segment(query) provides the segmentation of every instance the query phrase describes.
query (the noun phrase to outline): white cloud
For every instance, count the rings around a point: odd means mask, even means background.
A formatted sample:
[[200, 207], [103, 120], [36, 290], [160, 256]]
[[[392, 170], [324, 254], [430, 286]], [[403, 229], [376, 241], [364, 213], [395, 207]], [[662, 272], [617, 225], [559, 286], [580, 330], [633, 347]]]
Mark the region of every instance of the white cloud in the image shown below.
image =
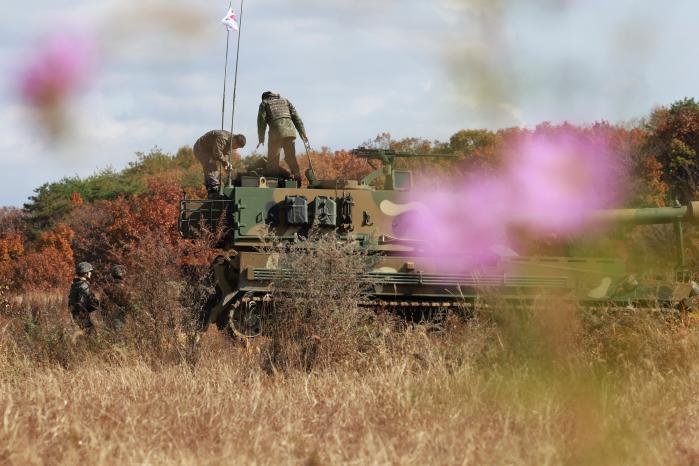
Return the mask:
[[[300, 111], [314, 146], [351, 147], [385, 130], [397, 137], [413, 136], [446, 139], [459, 128], [537, 123], [543, 120], [588, 121], [642, 116], [654, 105], [698, 94], [692, 32], [699, 5], [689, 0], [679, 0], [670, 7], [658, 0], [643, 2], [572, 1], [569, 8], [560, 8], [561, 0], [537, 0], [532, 2], [471, 0], [398, 1], [256, 0], [245, 5], [235, 130], [247, 134], [251, 150], [255, 145], [257, 108], [261, 91], [273, 89], [291, 99]], [[221, 87], [225, 33], [219, 22], [226, 5], [190, 0], [173, 4], [190, 6], [199, 16], [196, 42], [165, 37], [136, 35], [116, 46], [88, 94], [76, 104], [78, 135], [65, 147], [47, 147], [28, 124], [27, 114], [13, 102], [11, 83], [15, 62], [34, 49], [35, 39], [47, 31], [37, 9], [64, 24], [103, 23], [105, 15], [138, 7], [139, 3], [120, 0], [66, 0], [60, 3], [37, 0], [31, 10], [15, 2], [4, 7], [5, 19], [0, 32], [0, 70], [6, 82], [0, 92], [0, 203], [18, 204], [40, 183], [76, 173], [86, 175], [103, 166], [123, 167], [137, 151], [159, 146], [171, 152], [220, 124]], [[483, 52], [486, 73], [458, 54], [475, 48]], [[233, 64], [231, 60], [226, 121], [229, 125]], [[506, 9], [482, 9], [492, 4], [506, 5]], [[164, 0], [149, 0], [148, 5], [164, 5]], [[490, 112], [501, 118], [496, 125]]]
[[374, 113], [384, 108], [385, 104], [384, 99], [374, 96], [364, 96], [356, 100], [352, 103], [352, 107], [353, 111], [357, 113], [361, 116], [366, 116]]

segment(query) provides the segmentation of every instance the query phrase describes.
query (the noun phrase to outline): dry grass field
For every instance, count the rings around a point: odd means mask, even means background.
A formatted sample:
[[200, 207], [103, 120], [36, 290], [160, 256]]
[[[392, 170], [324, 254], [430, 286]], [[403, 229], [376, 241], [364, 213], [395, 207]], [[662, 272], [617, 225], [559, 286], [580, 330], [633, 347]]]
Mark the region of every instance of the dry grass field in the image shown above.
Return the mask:
[[196, 343], [185, 318], [203, 295], [166, 279], [168, 270], [158, 263], [137, 273], [139, 287], [132, 290], [133, 312], [122, 332], [112, 333], [98, 315], [96, 336], [79, 335], [69, 318], [63, 293], [38, 293], [11, 298], [0, 310], [0, 464], [536, 464], [699, 464], [699, 321], [693, 314], [621, 309], [580, 309], [570, 303], [547, 301], [523, 310], [491, 299], [469, 319], [449, 318], [443, 334], [387, 316], [359, 310], [356, 303], [361, 284], [347, 282], [348, 275], [369, 263], [348, 246], [326, 244], [310, 254], [291, 251], [280, 257], [280, 265], [299, 271], [292, 281], [276, 283], [273, 293], [282, 298], [267, 336], [245, 346], [212, 328]]
[[621, 311], [584, 314], [554, 307], [525, 312], [512, 309], [453, 324], [448, 336], [428, 334], [420, 326], [405, 328], [375, 321], [371, 346], [346, 347], [353, 357], [317, 359], [313, 368], [270, 369], [263, 362], [267, 344], [262, 340], [245, 347], [210, 329], [194, 351], [172, 341], [154, 340], [150, 347], [104, 335], [73, 338], [71, 324], [62, 318], [40, 330], [17, 327], [17, 320], [4, 322], [0, 339], [0, 463], [7, 464], [641, 464], [696, 464], [699, 460], [699, 409], [696, 323], [693, 318]]

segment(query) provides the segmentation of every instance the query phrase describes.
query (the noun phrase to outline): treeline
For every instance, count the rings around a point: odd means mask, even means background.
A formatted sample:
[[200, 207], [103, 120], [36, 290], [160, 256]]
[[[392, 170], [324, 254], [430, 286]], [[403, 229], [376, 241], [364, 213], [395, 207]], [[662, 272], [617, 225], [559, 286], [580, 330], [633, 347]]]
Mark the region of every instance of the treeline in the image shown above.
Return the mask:
[[[202, 263], [187, 243], [180, 240], [176, 230], [179, 201], [184, 191], [193, 196], [203, 196], [201, 168], [189, 147], [182, 147], [173, 155], [156, 148], [147, 153], [137, 153], [135, 160], [122, 170], [106, 169], [86, 178], [70, 177], [40, 186], [22, 209], [0, 208], [0, 283], [18, 291], [40, 288], [65, 287], [70, 280], [75, 262], [87, 260], [106, 268], [113, 262], [127, 263], [138, 255], [133, 253], [147, 244], [169, 249], [173, 257], [181, 257], [183, 262]], [[625, 184], [627, 204], [631, 206], [659, 206], [696, 199], [699, 168], [696, 155], [699, 148], [699, 104], [693, 99], [684, 99], [669, 106], [656, 108], [647, 117], [633, 125], [614, 125], [604, 122], [583, 126], [542, 124], [532, 129], [510, 128], [495, 131], [464, 129], [453, 134], [447, 142], [413, 138], [393, 140], [388, 133], [382, 133], [364, 145], [421, 153], [448, 153], [460, 155], [457, 160], [421, 159], [400, 159], [400, 164], [415, 170], [416, 174], [444, 180], [479, 170], [496, 170], [506, 154], [512, 153], [523, 139], [534, 134], [553, 134], [572, 131], [592, 141], [604, 141], [613, 156], [630, 176], [618, 181]], [[366, 161], [353, 157], [349, 151], [332, 151], [327, 147], [310, 154], [317, 177], [324, 179], [358, 179], [374, 170]], [[234, 170], [246, 171], [260, 164], [261, 155], [253, 155], [234, 162]], [[309, 165], [305, 154], [298, 160], [303, 169]]]

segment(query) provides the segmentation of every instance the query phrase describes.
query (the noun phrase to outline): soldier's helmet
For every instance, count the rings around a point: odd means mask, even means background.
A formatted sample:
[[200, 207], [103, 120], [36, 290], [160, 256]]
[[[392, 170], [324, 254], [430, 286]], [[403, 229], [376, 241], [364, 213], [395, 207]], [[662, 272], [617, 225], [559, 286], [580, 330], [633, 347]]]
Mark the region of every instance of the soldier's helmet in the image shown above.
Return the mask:
[[79, 275], [84, 275], [94, 270], [92, 265], [90, 263], [86, 262], [81, 262], [77, 265], [76, 269], [76, 273]]
[[239, 148], [241, 148], [245, 147], [246, 143], [246, 137], [242, 134], [236, 134], [232, 136], [233, 140]]
[[122, 280], [125, 276], [126, 271], [124, 266], [122, 265], [113, 265], [111, 269], [111, 274], [113, 278], [118, 280]]
[[270, 91], [264, 91], [266, 92], [262, 93], [262, 97], [261, 95], [262, 100], [264, 100], [274, 95], [274, 92]]

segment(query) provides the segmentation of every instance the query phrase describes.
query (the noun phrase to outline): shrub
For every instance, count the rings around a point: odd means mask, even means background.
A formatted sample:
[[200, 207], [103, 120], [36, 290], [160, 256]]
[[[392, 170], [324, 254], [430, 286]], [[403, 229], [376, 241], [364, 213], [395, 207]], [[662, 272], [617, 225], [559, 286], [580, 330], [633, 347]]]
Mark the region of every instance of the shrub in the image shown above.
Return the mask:
[[371, 285], [359, 277], [371, 269], [373, 260], [354, 243], [337, 241], [334, 237], [315, 235], [303, 245], [280, 245], [270, 251], [278, 269], [282, 271], [281, 277], [271, 284], [271, 295], [274, 307], [267, 324], [270, 335], [270, 343], [265, 353], [265, 361], [272, 369], [286, 371], [292, 369], [308, 371], [315, 368], [320, 368], [357, 361], [375, 349], [374, 345], [378, 340], [372, 337], [381, 333], [379, 320], [371, 313], [360, 306], [363, 290]]

